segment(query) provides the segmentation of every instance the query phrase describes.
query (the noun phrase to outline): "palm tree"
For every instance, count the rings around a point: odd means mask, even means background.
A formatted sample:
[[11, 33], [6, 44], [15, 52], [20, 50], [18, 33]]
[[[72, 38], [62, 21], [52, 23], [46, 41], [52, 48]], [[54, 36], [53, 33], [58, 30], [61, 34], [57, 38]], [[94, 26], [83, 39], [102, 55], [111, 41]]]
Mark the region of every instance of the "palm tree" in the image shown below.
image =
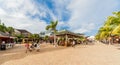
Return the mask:
[[113, 12], [113, 16], [109, 16], [105, 22], [103, 26], [103, 27], [100, 28], [96, 36], [97, 40], [98, 39], [108, 38], [112, 36], [110, 35], [117, 34], [115, 35], [120, 35], [120, 30], [119, 32], [120, 26], [120, 11], [118, 12]]
[[14, 28], [12, 27], [7, 27], [7, 31], [11, 37], [11, 34], [12, 36], [14, 32]]
[[120, 34], [120, 25], [118, 25], [112, 32], [112, 34], [117, 35], [119, 36]]
[[33, 34], [33, 38], [35, 42], [36, 40], [38, 42], [40, 38], [39, 34]]
[[30, 34], [29, 37], [29, 39], [33, 40], [31, 41], [34, 42], [39, 42], [40, 38], [39, 34]]
[[16, 40], [17, 44], [19, 41], [21, 43], [23, 38], [25, 37], [21, 34], [18, 34], [14, 36], [17, 37]]
[[46, 35], [44, 38], [45, 41], [47, 42], [49, 38], [50, 37]]
[[109, 39], [111, 35], [112, 28], [109, 26], [106, 25], [100, 28], [98, 33], [96, 37], [98, 37], [96, 38], [100, 40], [104, 40], [107, 41], [108, 39], [110, 44], [110, 40]]
[[0, 23], [0, 31], [5, 33], [7, 31], [7, 27], [3, 24], [5, 23]]
[[54, 34], [54, 43], [56, 47], [56, 36], [55, 35], [57, 31], [56, 29], [58, 22], [59, 21], [51, 21], [51, 22], [47, 27], [46, 25], [46, 30], [49, 30], [53, 32]]

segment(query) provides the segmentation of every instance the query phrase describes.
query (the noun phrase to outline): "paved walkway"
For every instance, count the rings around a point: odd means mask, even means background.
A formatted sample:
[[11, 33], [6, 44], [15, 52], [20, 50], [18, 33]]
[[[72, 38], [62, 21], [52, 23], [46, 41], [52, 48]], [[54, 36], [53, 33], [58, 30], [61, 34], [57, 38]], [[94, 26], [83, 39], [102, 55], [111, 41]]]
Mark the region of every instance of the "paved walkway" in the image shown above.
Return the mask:
[[95, 45], [81, 45], [77, 46], [74, 48], [70, 47], [65, 49], [58, 50], [49, 52], [41, 53], [33, 55], [29, 55], [21, 59], [16, 60], [12, 60], [4, 63], [1, 65], [120, 65], [120, 49], [119, 49], [120, 47], [117, 45], [107, 45], [100, 43], [95, 43]]

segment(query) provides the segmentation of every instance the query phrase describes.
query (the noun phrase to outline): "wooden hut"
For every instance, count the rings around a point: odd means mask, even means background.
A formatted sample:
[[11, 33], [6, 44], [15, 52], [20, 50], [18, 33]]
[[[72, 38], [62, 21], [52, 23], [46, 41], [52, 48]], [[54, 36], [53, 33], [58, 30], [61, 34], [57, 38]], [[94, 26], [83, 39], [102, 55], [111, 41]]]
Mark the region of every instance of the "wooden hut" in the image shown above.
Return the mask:
[[77, 34], [67, 30], [62, 30], [64, 31], [61, 31], [56, 34], [58, 40], [59, 39], [63, 38], [64, 39], [63, 42], [59, 43], [65, 46], [70, 46], [71, 45], [71, 41], [74, 40], [76, 40], [82, 36], [79, 34]]

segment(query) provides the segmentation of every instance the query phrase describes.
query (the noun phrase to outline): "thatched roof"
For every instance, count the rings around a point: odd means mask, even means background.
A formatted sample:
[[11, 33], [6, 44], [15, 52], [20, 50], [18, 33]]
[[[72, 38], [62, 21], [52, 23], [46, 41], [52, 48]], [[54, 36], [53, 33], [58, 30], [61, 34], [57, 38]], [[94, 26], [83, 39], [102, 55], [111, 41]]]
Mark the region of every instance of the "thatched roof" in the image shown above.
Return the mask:
[[61, 31], [57, 33], [56, 32], [56, 36], [68, 35], [77, 36], [78, 37], [79, 36], [80, 38], [81, 35], [67, 30], [62, 30], [64, 31]]

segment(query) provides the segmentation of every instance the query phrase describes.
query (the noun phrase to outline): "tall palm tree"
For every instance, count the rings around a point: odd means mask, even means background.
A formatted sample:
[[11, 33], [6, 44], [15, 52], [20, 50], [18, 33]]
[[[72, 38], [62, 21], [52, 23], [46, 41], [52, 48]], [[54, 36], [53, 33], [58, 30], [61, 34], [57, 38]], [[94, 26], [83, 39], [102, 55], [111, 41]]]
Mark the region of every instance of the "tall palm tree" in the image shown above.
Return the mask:
[[55, 35], [57, 31], [56, 26], [57, 28], [58, 21], [51, 21], [49, 25], [47, 27], [46, 25], [46, 30], [49, 30], [53, 32], [54, 34], [54, 43], [56, 47], [56, 36]]

